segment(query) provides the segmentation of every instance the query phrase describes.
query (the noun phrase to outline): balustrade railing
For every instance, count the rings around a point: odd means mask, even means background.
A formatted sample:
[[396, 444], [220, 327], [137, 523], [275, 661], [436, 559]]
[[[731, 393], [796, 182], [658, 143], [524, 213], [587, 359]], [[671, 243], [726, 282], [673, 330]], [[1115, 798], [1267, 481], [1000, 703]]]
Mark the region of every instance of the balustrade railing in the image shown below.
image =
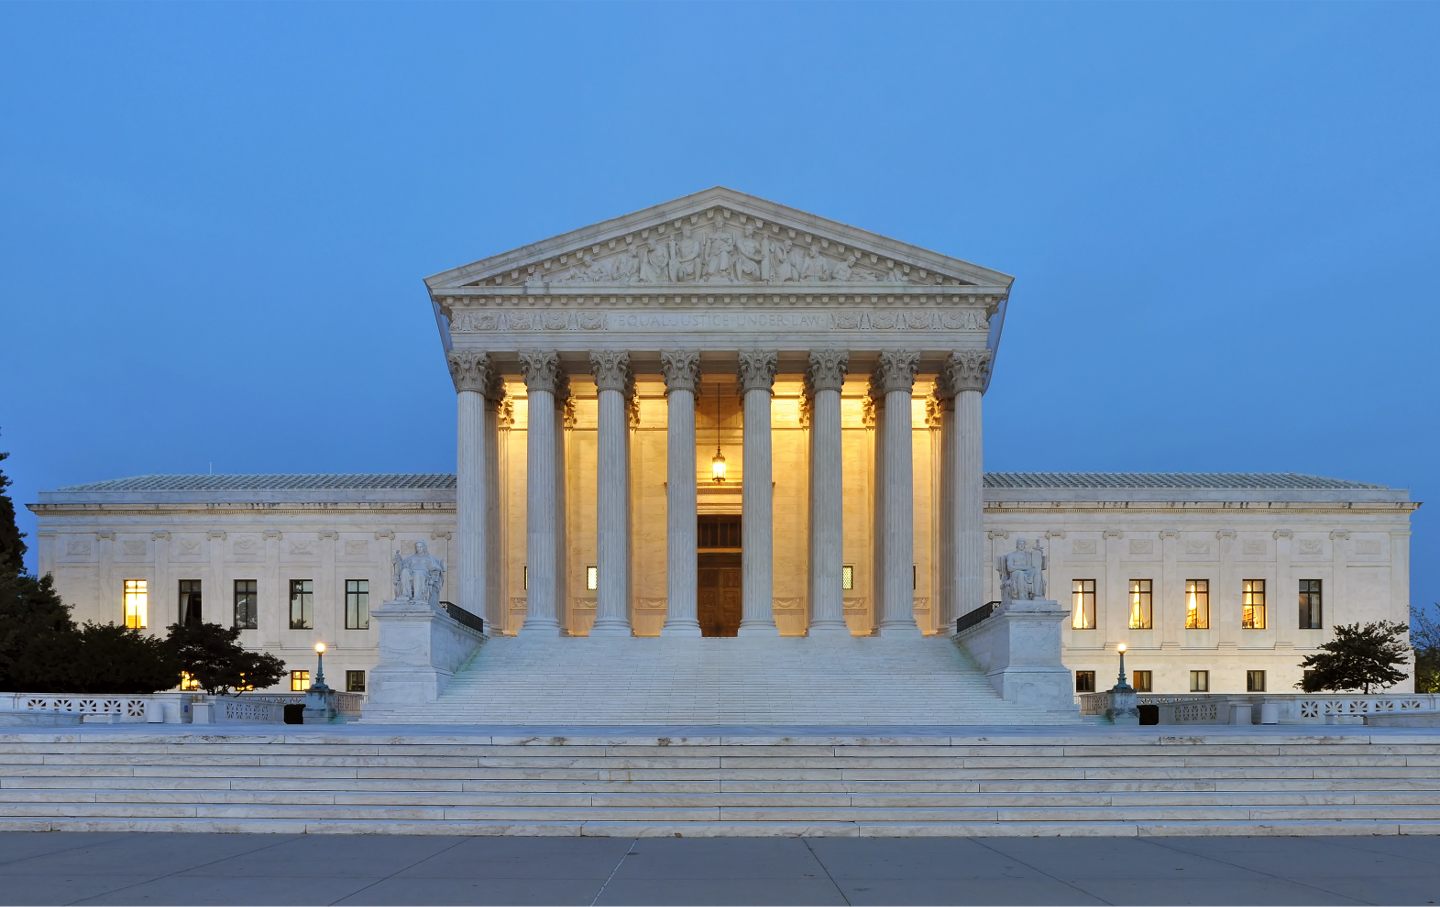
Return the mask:
[[992, 615], [1001, 602], [991, 601], [959, 617], [956, 622], [956, 630], [957, 634], [978, 624]]

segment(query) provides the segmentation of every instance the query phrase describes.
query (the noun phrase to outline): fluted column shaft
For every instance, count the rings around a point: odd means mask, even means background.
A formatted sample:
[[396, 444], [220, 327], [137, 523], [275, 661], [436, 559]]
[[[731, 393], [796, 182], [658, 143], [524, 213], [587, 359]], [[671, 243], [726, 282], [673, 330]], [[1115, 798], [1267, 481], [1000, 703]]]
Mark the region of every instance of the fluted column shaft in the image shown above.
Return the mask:
[[776, 635], [777, 629], [773, 615], [773, 513], [771, 409], [777, 355], [773, 352], [741, 351], [739, 375], [743, 399], [742, 550], [742, 619], [738, 635]]
[[666, 384], [667, 406], [667, 615], [661, 636], [700, 636], [697, 599], [698, 565], [696, 462], [696, 391], [700, 374], [699, 353], [690, 351], [662, 353], [661, 362]]
[[906, 352], [886, 352], [881, 354], [877, 370], [877, 385], [884, 395], [884, 421], [881, 441], [884, 451], [884, 507], [882, 521], [884, 544], [883, 609], [878, 631], [882, 635], [920, 635], [914, 616], [914, 518], [913, 495], [913, 436], [911, 420], [911, 401], [918, 354]]
[[605, 351], [590, 354], [598, 393], [597, 507], [598, 589], [596, 618], [590, 632], [592, 636], [631, 636], [629, 581], [630, 560], [628, 426], [626, 391], [630, 369], [628, 353]]
[[841, 572], [843, 555], [843, 461], [840, 416], [840, 395], [848, 364], [848, 354], [840, 351], [818, 351], [811, 354], [808, 380], [812, 393], [810, 416], [811, 436], [810, 529], [810, 569], [811, 617], [809, 631], [812, 635], [849, 634], [844, 620]]
[[559, 356], [552, 352], [521, 354], [521, 364], [527, 387], [528, 401], [527, 432], [527, 615], [521, 633], [560, 635], [560, 627], [557, 617], [557, 488], [555, 394], [559, 377]]
[[567, 481], [566, 430], [571, 403], [571, 395], [568, 377], [562, 373], [555, 392], [554, 423], [555, 455], [555, 537], [556, 617], [562, 634], [569, 633], [569, 591], [567, 501]]
[[983, 443], [981, 398], [990, 373], [991, 354], [989, 350], [956, 352], [945, 363], [945, 376], [955, 394], [954, 456], [946, 455], [949, 468], [953, 473], [955, 490], [952, 501], [955, 543], [955, 610], [951, 620], [983, 605], [986, 568], [984, 552]]
[[937, 559], [939, 585], [938, 624], [942, 632], [953, 632], [955, 621], [958, 616], [957, 601], [958, 552], [956, 532], [957, 469], [956, 419], [953, 393], [946, 393], [937, 383], [940, 429], [940, 459]]
[[486, 606], [483, 615], [488, 633], [499, 633], [506, 623], [508, 609], [503, 579], [503, 552], [501, 528], [500, 439], [501, 410], [504, 405], [504, 382], [493, 372], [483, 418], [484, 471], [483, 481], [487, 491], [485, 510], [484, 591]]
[[471, 351], [452, 351], [448, 357], [448, 363], [457, 394], [457, 445], [456, 468], [457, 545], [456, 586], [459, 606], [482, 617], [487, 616], [488, 583], [485, 556], [488, 532], [486, 518], [487, 494], [492, 492], [488, 485], [487, 449], [485, 443], [485, 391], [490, 381], [490, 363], [487, 354]]

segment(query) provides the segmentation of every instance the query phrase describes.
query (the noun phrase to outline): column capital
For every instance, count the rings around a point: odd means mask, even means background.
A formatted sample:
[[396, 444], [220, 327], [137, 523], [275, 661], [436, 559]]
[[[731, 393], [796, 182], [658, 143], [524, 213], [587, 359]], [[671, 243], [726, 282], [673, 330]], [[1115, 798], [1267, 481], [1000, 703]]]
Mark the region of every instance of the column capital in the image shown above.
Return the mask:
[[741, 350], [739, 355], [738, 375], [741, 391], [759, 390], [772, 391], [777, 367], [777, 355], [774, 351], [751, 350]]
[[806, 375], [807, 384], [812, 391], [829, 390], [841, 390], [848, 371], [848, 350], [812, 350], [809, 355], [809, 363]]
[[879, 355], [874, 372], [876, 388], [882, 394], [897, 391], [912, 392], [919, 361], [919, 353], [910, 351], [883, 351]]
[[520, 353], [520, 367], [528, 391], [556, 392], [561, 376], [560, 363], [558, 353], [551, 351], [530, 351]]
[[626, 392], [630, 382], [631, 369], [629, 354], [625, 351], [606, 351], [591, 351], [589, 358], [592, 372], [598, 390], [604, 391], [608, 390]]
[[488, 401], [499, 406], [506, 398], [506, 393], [504, 377], [495, 367], [487, 368], [487, 378], [485, 386], [482, 392]]
[[983, 391], [990, 375], [992, 360], [992, 351], [986, 350], [968, 350], [952, 352], [941, 369], [947, 387], [952, 394], [964, 391]]
[[940, 429], [943, 424], [944, 413], [947, 409], [947, 401], [936, 396], [932, 395], [925, 398], [926, 412], [925, 418], [927, 427], [931, 429]]
[[670, 392], [677, 390], [687, 390], [693, 393], [697, 388], [701, 375], [699, 351], [661, 352], [661, 367], [665, 382], [667, 397]]
[[447, 356], [447, 363], [456, 391], [485, 393], [491, 382], [491, 370], [490, 359], [487, 353], [470, 350], [451, 350]]

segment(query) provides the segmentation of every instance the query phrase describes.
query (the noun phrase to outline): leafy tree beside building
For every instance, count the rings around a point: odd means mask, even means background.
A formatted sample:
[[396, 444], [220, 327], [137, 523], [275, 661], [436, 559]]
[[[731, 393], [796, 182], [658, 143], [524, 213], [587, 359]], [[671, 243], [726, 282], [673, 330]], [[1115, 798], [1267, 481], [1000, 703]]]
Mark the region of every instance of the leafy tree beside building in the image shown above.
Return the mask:
[[1306, 692], [1359, 690], [1368, 695], [1373, 688], [1385, 688], [1404, 680], [1407, 675], [1404, 669], [1409, 660], [1410, 648], [1406, 637], [1410, 629], [1403, 623], [1392, 621], [1380, 621], [1366, 624], [1335, 625], [1333, 638], [1321, 646], [1319, 652], [1308, 656], [1302, 661], [1303, 678], [1299, 686]]

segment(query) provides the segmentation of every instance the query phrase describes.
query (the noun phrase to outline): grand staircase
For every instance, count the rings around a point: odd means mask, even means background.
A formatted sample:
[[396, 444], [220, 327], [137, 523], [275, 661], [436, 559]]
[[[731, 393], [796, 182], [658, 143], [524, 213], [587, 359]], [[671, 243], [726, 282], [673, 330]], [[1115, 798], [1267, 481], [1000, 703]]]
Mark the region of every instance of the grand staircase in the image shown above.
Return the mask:
[[568, 736], [519, 730], [275, 726], [225, 729], [86, 727], [67, 732], [0, 732], [0, 830], [683, 836], [754, 835], [975, 835], [1440, 834], [1440, 736], [1432, 731], [1351, 729], [1225, 728], [1180, 734], [1092, 727], [858, 736], [774, 731], [768, 735], [600, 730]]
[[433, 704], [397, 711], [366, 708], [365, 723], [548, 725], [700, 725], [959, 726], [1075, 725], [1080, 721], [1077, 710], [1054, 712], [1016, 706], [1002, 699], [966, 652], [947, 638], [821, 637], [661, 638], [538, 638], [523, 636], [490, 638]]

